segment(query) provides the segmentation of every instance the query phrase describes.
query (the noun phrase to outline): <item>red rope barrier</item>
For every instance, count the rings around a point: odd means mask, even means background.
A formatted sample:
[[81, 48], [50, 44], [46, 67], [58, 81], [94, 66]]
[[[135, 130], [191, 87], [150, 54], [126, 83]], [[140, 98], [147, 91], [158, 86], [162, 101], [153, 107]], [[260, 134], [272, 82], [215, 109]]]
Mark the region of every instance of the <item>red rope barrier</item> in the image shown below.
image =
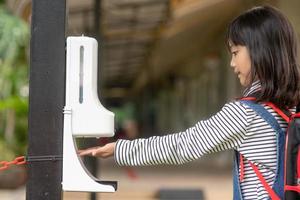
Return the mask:
[[5, 170], [7, 169], [12, 165], [21, 165], [26, 164], [25, 156], [21, 156], [16, 158], [12, 161], [1, 161], [0, 164], [0, 172], [1, 170]]

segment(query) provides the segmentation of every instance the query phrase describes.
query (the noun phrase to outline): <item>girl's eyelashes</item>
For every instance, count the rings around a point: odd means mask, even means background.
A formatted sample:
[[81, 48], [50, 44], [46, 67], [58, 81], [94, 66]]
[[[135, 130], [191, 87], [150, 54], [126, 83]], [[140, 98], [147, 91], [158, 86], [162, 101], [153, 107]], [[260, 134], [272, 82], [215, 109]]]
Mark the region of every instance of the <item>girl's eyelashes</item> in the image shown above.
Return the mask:
[[231, 54], [235, 56], [237, 55], [238, 51], [239, 50], [234, 50], [236, 51], [232, 51]]

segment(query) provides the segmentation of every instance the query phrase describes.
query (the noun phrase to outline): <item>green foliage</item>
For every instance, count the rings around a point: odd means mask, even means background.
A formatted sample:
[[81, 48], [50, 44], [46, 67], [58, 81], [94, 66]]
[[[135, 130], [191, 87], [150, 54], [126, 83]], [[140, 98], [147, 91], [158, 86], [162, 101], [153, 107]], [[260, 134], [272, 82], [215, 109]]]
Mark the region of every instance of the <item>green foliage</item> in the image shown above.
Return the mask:
[[1, 0], [0, 2], [0, 151], [2, 157], [9, 157], [24, 154], [26, 149], [27, 139], [27, 124], [28, 102], [28, 59], [27, 52], [29, 41], [29, 28], [26, 22], [8, 12], [5, 8], [1, 6]]
[[0, 140], [0, 161], [8, 161], [12, 160], [15, 156], [15, 154], [10, 146], [2, 140]]
[[115, 118], [116, 126], [118, 127], [122, 127], [123, 123], [127, 120], [136, 120], [136, 111], [134, 105], [135, 104], [130, 103], [127, 103], [122, 106], [123, 107], [113, 108], [109, 109], [114, 113], [115, 113]]

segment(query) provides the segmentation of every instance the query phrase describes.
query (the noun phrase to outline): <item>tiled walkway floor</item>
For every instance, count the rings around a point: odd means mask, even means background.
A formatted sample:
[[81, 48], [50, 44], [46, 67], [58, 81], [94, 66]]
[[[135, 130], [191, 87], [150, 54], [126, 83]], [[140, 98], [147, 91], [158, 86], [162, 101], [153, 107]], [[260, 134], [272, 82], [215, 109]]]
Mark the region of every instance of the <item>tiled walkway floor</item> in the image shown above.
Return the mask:
[[[116, 166], [112, 160], [106, 160], [101, 163], [100, 180], [118, 180], [118, 191], [115, 193], [98, 193], [99, 199], [104, 200], [154, 200], [156, 194], [161, 188], [184, 189], [200, 189], [204, 192], [205, 200], [232, 200], [232, 191], [231, 172], [228, 168], [225, 170], [220, 167], [215, 168], [213, 165], [210, 169], [207, 165], [204, 169], [201, 164], [196, 163], [187, 165], [177, 166], [159, 166], [135, 168], [133, 170], [136, 176], [135, 178], [132, 173], [128, 173], [128, 169]], [[9, 190], [0, 190], [0, 200], [25, 200], [25, 186], [16, 190], [11, 191]], [[77, 192], [64, 192], [63, 196], [63, 200], [89, 200], [89, 193]]]

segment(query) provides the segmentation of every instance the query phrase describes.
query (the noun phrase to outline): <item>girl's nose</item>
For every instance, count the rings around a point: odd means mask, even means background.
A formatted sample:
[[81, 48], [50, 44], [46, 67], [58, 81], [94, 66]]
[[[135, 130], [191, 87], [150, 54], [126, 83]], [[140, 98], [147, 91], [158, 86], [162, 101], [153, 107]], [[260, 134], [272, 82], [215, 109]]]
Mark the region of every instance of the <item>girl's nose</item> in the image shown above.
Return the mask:
[[230, 66], [233, 67], [235, 67], [235, 63], [233, 57], [232, 57], [230, 62]]

